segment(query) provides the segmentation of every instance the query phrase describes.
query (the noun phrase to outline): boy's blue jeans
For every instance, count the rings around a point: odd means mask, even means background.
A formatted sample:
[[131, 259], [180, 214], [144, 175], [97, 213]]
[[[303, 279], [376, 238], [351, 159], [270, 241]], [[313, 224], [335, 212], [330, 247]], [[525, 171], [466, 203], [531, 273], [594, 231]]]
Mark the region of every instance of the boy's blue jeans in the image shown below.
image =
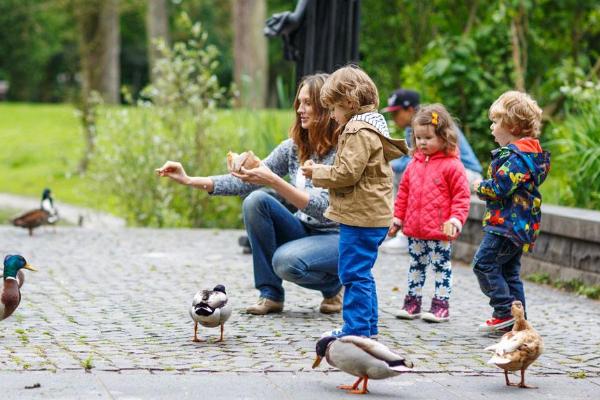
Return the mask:
[[493, 308], [493, 318], [506, 318], [511, 316], [511, 305], [514, 300], [520, 300], [525, 308], [525, 294], [520, 275], [522, 248], [513, 243], [509, 238], [486, 232], [473, 261], [473, 267], [483, 293], [491, 299], [489, 303]]
[[342, 335], [374, 336], [378, 334], [378, 305], [376, 287], [372, 272], [378, 253], [378, 248], [385, 238], [388, 228], [368, 228], [351, 226], [340, 224], [339, 257], [339, 277], [345, 288], [343, 306], [343, 316], [344, 324], [342, 328]]
[[260, 296], [279, 302], [284, 302], [284, 291], [282, 280], [290, 281], [306, 288], [320, 291], [324, 297], [334, 297], [342, 288], [338, 275], [338, 247], [339, 237], [337, 233], [323, 234], [309, 230], [279, 201], [263, 191], [258, 190], [245, 197], [243, 204], [243, 216], [252, 251], [255, 287], [260, 291]]

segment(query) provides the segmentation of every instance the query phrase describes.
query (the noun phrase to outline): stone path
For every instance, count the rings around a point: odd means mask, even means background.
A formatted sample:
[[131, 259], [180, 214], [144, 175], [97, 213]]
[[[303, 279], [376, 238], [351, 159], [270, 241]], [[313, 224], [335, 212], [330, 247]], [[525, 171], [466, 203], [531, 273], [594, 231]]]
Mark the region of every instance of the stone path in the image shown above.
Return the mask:
[[[300, 379], [329, 380], [323, 373], [311, 370], [315, 342], [322, 332], [341, 325], [341, 316], [324, 316], [317, 311], [321, 298], [315, 293], [292, 285], [286, 285], [286, 307], [281, 315], [249, 316], [241, 311], [258, 297], [253, 285], [251, 256], [243, 255], [236, 243], [241, 231], [220, 230], [86, 229], [75, 227], [41, 228], [30, 238], [25, 230], [0, 226], [0, 255], [18, 252], [40, 269], [36, 274], [27, 270], [21, 305], [12, 317], [0, 323], [0, 381], [21, 371], [81, 373], [86, 365], [96, 373], [117, 372], [124, 374], [196, 375], [206, 377], [205, 372], [232, 373], [292, 373]], [[493, 376], [493, 386], [504, 387], [499, 370], [486, 364], [489, 355], [482, 349], [498, 339], [476, 333], [476, 325], [490, 316], [490, 309], [467, 265], [455, 265], [453, 296], [451, 302], [451, 323], [429, 324], [419, 320], [408, 322], [395, 319], [393, 314], [401, 305], [406, 285], [407, 257], [381, 254], [375, 269], [380, 301], [380, 340], [391, 347], [406, 351], [414, 361], [416, 381], [453, 376]], [[528, 371], [529, 383], [552, 377], [575, 385], [585, 381], [600, 390], [600, 303], [543, 286], [526, 282], [530, 321], [544, 336], [546, 351]], [[208, 342], [197, 344], [192, 342], [193, 325], [187, 311], [195, 291], [219, 283], [226, 284], [234, 313], [225, 330], [225, 343], [214, 343], [219, 329], [204, 329], [199, 332]], [[406, 381], [405, 376], [372, 384], [372, 388], [392, 388]], [[320, 371], [326, 371], [344, 382], [353, 378], [336, 372], [323, 363]], [[431, 297], [433, 282], [429, 274], [425, 294]]]

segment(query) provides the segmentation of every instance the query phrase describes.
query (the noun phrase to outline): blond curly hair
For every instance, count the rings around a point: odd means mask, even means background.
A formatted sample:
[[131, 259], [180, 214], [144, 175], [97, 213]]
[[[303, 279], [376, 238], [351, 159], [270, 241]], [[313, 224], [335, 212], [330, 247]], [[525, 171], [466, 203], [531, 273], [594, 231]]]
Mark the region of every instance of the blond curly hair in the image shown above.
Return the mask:
[[353, 65], [348, 65], [337, 70], [331, 74], [322, 87], [320, 99], [323, 106], [330, 109], [337, 104], [341, 104], [344, 108], [348, 108], [349, 115], [354, 115], [370, 111], [376, 111], [379, 105], [379, 96], [377, 88], [372, 79], [361, 69], [357, 66]]
[[492, 105], [489, 110], [489, 116], [490, 120], [503, 125], [512, 131], [515, 136], [531, 137], [536, 138], [540, 135], [542, 116], [542, 110], [534, 99], [526, 93], [517, 91], [507, 91], [500, 96]]

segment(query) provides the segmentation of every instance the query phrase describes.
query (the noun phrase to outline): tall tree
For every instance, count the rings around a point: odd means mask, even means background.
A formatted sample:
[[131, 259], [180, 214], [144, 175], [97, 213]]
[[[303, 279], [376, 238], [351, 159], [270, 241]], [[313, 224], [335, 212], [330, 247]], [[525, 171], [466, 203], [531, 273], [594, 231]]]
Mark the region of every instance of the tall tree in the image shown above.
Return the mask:
[[162, 39], [168, 43], [169, 41], [169, 25], [167, 0], [148, 0], [148, 7], [146, 21], [148, 36], [148, 52], [150, 73], [152, 81], [154, 81], [153, 70], [155, 62], [159, 56], [158, 52], [153, 43], [158, 39]]
[[96, 106], [98, 102], [94, 93], [98, 93], [104, 102], [115, 104], [119, 102], [120, 72], [119, 64], [120, 44], [119, 0], [72, 0], [79, 31], [79, 45], [81, 61], [82, 87], [80, 104], [82, 124], [84, 128], [85, 150], [79, 165], [79, 173], [85, 172], [95, 148], [96, 136]]
[[240, 97], [237, 105], [242, 107], [261, 108], [265, 106], [266, 102], [268, 66], [267, 59], [267, 43], [263, 33], [263, 26], [266, 19], [266, 0], [233, 0], [234, 53], [234, 79], [240, 93]]
[[79, 31], [79, 42], [81, 59], [82, 83], [82, 94], [84, 99], [88, 97], [93, 90], [101, 94], [104, 101], [108, 103], [119, 103], [120, 74], [119, 67], [120, 41], [119, 6], [119, 0], [73, 0], [75, 13], [77, 19]]

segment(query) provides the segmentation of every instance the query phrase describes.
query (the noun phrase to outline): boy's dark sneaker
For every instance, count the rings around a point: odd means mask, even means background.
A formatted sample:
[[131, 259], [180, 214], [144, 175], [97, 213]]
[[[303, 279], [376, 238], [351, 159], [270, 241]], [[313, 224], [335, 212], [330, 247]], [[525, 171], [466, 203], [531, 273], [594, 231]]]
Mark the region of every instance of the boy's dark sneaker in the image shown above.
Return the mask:
[[421, 318], [425, 321], [438, 323], [441, 322], [445, 322], [449, 321], [449, 303], [447, 300], [443, 300], [434, 298], [432, 300], [430, 311], [422, 314]]
[[396, 313], [396, 317], [400, 319], [408, 319], [410, 320], [421, 317], [421, 306], [422, 298], [420, 297], [410, 295], [406, 295], [404, 301], [403, 307], [397, 315]]
[[479, 325], [478, 330], [482, 332], [508, 331], [514, 324], [515, 321], [513, 317], [506, 317], [504, 318], [491, 318], [484, 322], [483, 324]]

